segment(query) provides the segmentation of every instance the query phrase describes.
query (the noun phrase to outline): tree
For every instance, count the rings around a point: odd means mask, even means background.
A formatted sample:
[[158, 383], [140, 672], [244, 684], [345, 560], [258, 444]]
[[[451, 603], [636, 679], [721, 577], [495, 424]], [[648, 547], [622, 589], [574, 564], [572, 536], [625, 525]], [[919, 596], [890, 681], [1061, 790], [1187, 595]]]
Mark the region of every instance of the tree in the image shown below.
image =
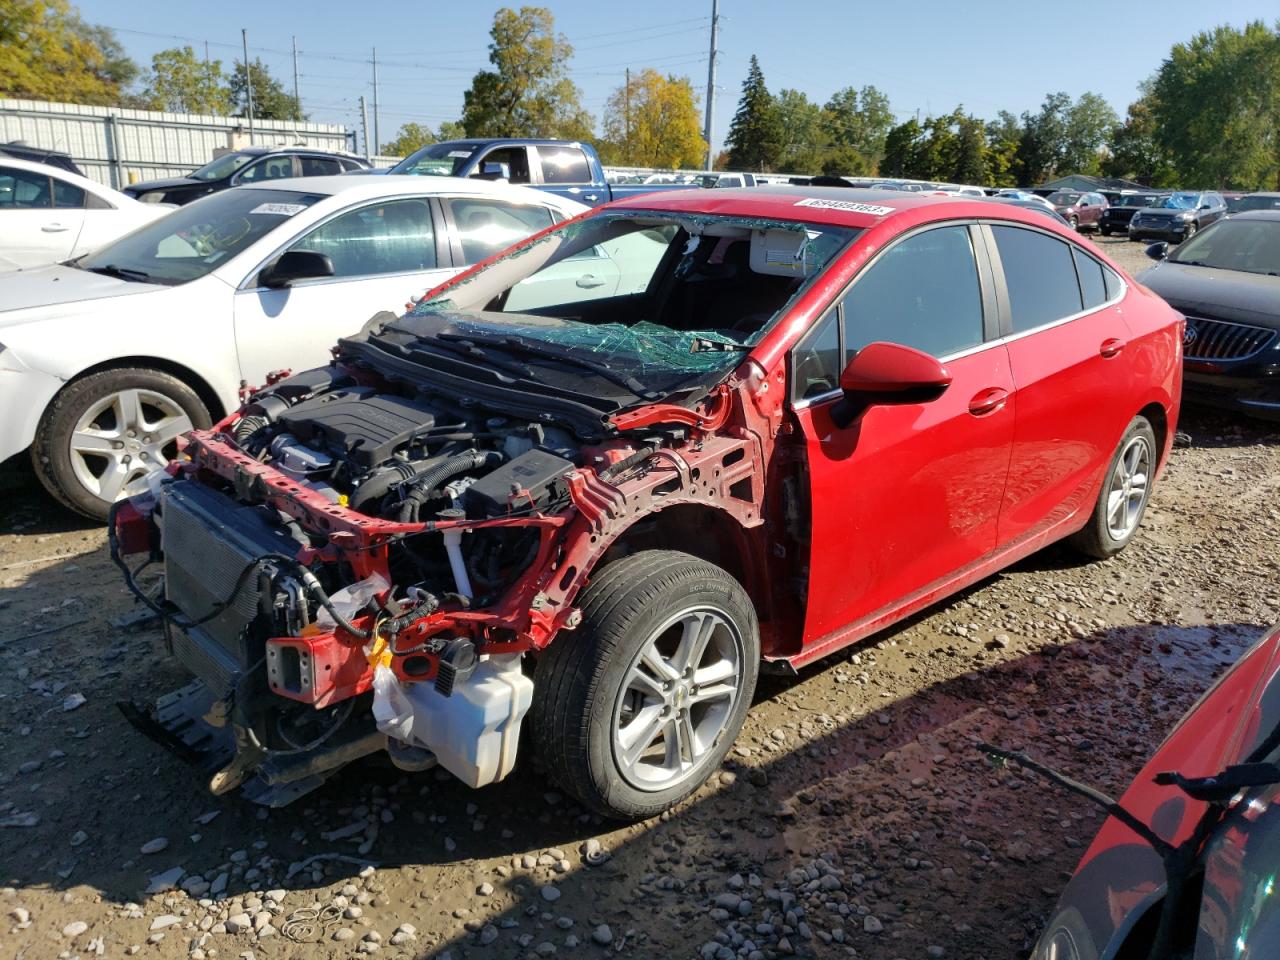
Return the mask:
[[774, 168], [781, 150], [782, 130], [774, 98], [768, 91], [757, 57], [752, 54], [747, 77], [743, 84], [741, 99], [732, 121], [726, 142], [730, 156], [730, 166], [740, 169], [765, 172]]
[[153, 56], [151, 73], [144, 96], [149, 109], [194, 114], [230, 115], [232, 106], [231, 97], [219, 60], [205, 61], [198, 59], [190, 46], [162, 50]]
[[1043, 181], [1057, 171], [1066, 140], [1067, 116], [1071, 103], [1070, 97], [1064, 91], [1047, 95], [1038, 114], [1022, 114], [1022, 131], [1017, 153], [1017, 161], [1021, 178], [1025, 184], [1032, 185]]
[[[301, 122], [306, 120], [299, 100], [285, 91], [281, 82], [272, 77], [267, 67], [258, 57], [249, 64], [248, 78], [252, 84], [252, 98], [255, 118], [260, 119]], [[228, 87], [233, 115], [247, 116], [248, 94], [244, 64], [237, 60], [228, 79]]]
[[1125, 122], [1114, 126], [1110, 134], [1110, 152], [1101, 167], [1106, 176], [1130, 179], [1151, 187], [1171, 187], [1177, 185], [1177, 174], [1166, 151], [1156, 139], [1156, 130], [1150, 84], [1143, 84], [1143, 96], [1129, 106]]
[[1169, 155], [1180, 178], [1187, 186], [1210, 187], [1277, 188], [1280, 179], [1280, 35], [1258, 20], [1239, 30], [1225, 26], [1197, 34], [1190, 42], [1176, 44], [1151, 82], [1154, 141]]
[[573, 49], [563, 36], [554, 32], [554, 15], [546, 8], [524, 6], [517, 12], [505, 7], [495, 13], [488, 58], [495, 69], [477, 72], [464, 96], [462, 126], [470, 137], [545, 137], [582, 140], [591, 138], [594, 119], [582, 108], [579, 88], [570, 80], [566, 69]]
[[828, 144], [823, 126], [823, 110], [802, 92], [784, 88], [777, 96], [775, 101], [780, 133], [780, 146], [777, 158], [778, 168], [787, 171], [803, 172], [822, 169]]
[[440, 126], [438, 130], [438, 137], [440, 142], [445, 142], [463, 139], [467, 136], [466, 131], [462, 124], [458, 121], [445, 121]]
[[923, 133], [922, 127], [915, 118], [911, 118], [890, 130], [885, 138], [884, 153], [879, 166], [879, 175], [895, 178], [908, 178], [916, 176], [913, 171], [915, 166]]
[[614, 161], [623, 165], [667, 168], [700, 167], [705, 160], [707, 144], [701, 135], [697, 105], [698, 99], [688, 78], [662, 75], [653, 69], [646, 69], [631, 77], [630, 84], [616, 89], [607, 102], [604, 135]]
[[955, 113], [955, 146], [948, 181], [961, 184], [984, 185], [991, 183], [991, 173], [984, 124], [979, 118], [964, 113], [960, 106]]
[[836, 92], [823, 107], [823, 127], [829, 143], [836, 148], [848, 148], [861, 157], [861, 161], [845, 160], [846, 169], [856, 166], [859, 170], [849, 172], [871, 172], [884, 152], [885, 139], [893, 124], [893, 116], [887, 96], [873, 86], [864, 86], [860, 91], [848, 86]]
[[[108, 29], [86, 25], [70, 8], [66, 0], [0, 0], [0, 95], [96, 105], [112, 105], [120, 99], [121, 90], [120, 77], [128, 73], [129, 63]], [[109, 52], [99, 44], [105, 42], [111, 45]]]
[[1018, 118], [1008, 111], [1001, 110], [997, 115], [997, 119], [988, 123], [986, 127], [988, 178], [986, 185], [1001, 187], [1016, 186], [1019, 182], [1018, 149], [1022, 134], [1022, 127]]
[[1111, 131], [1119, 122], [1115, 112], [1101, 96], [1087, 91], [1079, 97], [1067, 111], [1062, 152], [1058, 159], [1058, 171], [1065, 173], [1081, 173], [1090, 175], [1099, 174], [1103, 157], [1102, 149]]
[[439, 142], [436, 136], [428, 127], [411, 122], [401, 126], [394, 140], [381, 146], [379, 153], [385, 156], [405, 157], [424, 147]]

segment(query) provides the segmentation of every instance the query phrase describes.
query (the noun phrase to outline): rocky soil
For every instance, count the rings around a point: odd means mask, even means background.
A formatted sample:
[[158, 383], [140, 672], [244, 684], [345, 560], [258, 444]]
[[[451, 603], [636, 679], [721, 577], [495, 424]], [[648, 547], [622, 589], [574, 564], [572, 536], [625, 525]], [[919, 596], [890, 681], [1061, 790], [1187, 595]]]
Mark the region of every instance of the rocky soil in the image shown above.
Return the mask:
[[[1181, 712], [1280, 612], [1275, 544], [1280, 533], [1280, 451], [1268, 426], [1193, 411], [1183, 418], [1194, 444], [1176, 451], [1135, 544], [1111, 562], [1087, 564], [1053, 547], [894, 630], [788, 679], [765, 678], [743, 734], [721, 774], [676, 812], [652, 822], [618, 828], [577, 810], [527, 764], [506, 782], [474, 793], [442, 774], [405, 775], [379, 762], [360, 763], [287, 809], [268, 811], [206, 793], [191, 769], [129, 727], [115, 702], [154, 697], [184, 682], [159, 651], [157, 633], [111, 626], [134, 607], [105, 555], [103, 532], [54, 506], [19, 464], [0, 470], [0, 955], [31, 960], [60, 957], [331, 958], [376, 954], [392, 957], [698, 957], [1023, 958], [1100, 819], [1096, 809], [1020, 772], [991, 765], [973, 747], [981, 739], [1021, 749], [1108, 792], [1120, 792]], [[1120, 242], [1105, 245], [1140, 268], [1141, 247]]]

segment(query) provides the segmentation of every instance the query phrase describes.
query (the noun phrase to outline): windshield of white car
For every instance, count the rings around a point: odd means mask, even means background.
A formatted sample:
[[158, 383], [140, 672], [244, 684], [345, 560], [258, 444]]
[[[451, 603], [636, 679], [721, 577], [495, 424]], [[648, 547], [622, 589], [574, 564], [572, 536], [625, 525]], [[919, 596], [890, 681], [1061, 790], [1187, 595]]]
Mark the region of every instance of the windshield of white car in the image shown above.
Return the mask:
[[70, 262], [72, 266], [125, 279], [176, 286], [203, 277], [324, 196], [296, 191], [239, 188], [221, 191], [184, 206], [90, 254]]
[[481, 145], [476, 143], [453, 142], [434, 144], [423, 148], [396, 164], [387, 172], [395, 174], [442, 176], [457, 176]]
[[531, 366], [538, 362], [530, 354], [553, 351], [596, 366], [602, 380], [632, 382], [649, 391], [667, 392], [688, 379], [725, 371], [736, 364], [860, 231], [852, 228], [803, 222], [644, 211], [595, 216], [565, 224], [486, 263], [479, 270], [447, 286], [392, 325], [401, 333], [415, 333], [429, 350], [432, 340], [521, 353]]
[[1233, 219], [1223, 221], [1183, 242], [1168, 257], [1169, 262], [1267, 275], [1280, 276], [1280, 221], [1268, 220]]
[[256, 154], [240, 153], [227, 153], [189, 174], [190, 178], [205, 181], [212, 181], [225, 179], [255, 158]]

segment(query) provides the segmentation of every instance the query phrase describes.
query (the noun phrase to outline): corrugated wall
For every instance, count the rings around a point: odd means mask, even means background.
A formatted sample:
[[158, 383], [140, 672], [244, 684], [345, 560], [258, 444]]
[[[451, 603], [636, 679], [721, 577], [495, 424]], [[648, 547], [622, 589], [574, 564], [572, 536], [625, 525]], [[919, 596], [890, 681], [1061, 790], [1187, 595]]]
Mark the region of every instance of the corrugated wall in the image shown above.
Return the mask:
[[[247, 135], [247, 121], [243, 118], [194, 115], [0, 98], [0, 143], [21, 140], [41, 148], [63, 150], [71, 154], [88, 177], [117, 188], [141, 180], [183, 175], [212, 160], [215, 150], [228, 148], [237, 129]], [[257, 145], [291, 144], [344, 152], [350, 144], [346, 128], [340, 125], [256, 120], [253, 141]]]

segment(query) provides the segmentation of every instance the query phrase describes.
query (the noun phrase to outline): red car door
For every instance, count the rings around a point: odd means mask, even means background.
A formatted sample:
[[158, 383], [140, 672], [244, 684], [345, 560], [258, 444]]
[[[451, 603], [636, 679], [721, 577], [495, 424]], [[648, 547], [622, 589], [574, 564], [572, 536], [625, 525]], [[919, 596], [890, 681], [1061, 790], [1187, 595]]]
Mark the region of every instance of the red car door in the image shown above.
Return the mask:
[[1010, 470], [999, 525], [999, 541], [1004, 545], [1046, 532], [1081, 511], [1092, 509], [1096, 481], [1110, 459], [1124, 429], [1137, 411], [1125, 348], [1129, 335], [1119, 305], [1123, 286], [1117, 275], [1076, 245], [1045, 232], [1021, 226], [993, 225], [990, 229], [1000, 277], [1009, 355], [1017, 391], [1017, 413]]
[[[841, 300], [792, 352], [793, 409], [803, 437], [808, 465], [811, 524], [804, 644], [810, 645], [857, 621], [869, 621], [991, 553], [996, 544], [998, 515], [1007, 474], [1013, 430], [1013, 383], [1005, 346], [986, 343], [997, 335], [991, 286], [978, 279], [987, 268], [980, 230], [963, 224], [918, 230], [890, 246], [863, 270]], [[833, 422], [839, 372], [858, 348], [875, 341], [891, 341], [922, 350], [942, 360], [953, 381], [940, 397], [930, 402], [872, 406], [846, 428]]]

